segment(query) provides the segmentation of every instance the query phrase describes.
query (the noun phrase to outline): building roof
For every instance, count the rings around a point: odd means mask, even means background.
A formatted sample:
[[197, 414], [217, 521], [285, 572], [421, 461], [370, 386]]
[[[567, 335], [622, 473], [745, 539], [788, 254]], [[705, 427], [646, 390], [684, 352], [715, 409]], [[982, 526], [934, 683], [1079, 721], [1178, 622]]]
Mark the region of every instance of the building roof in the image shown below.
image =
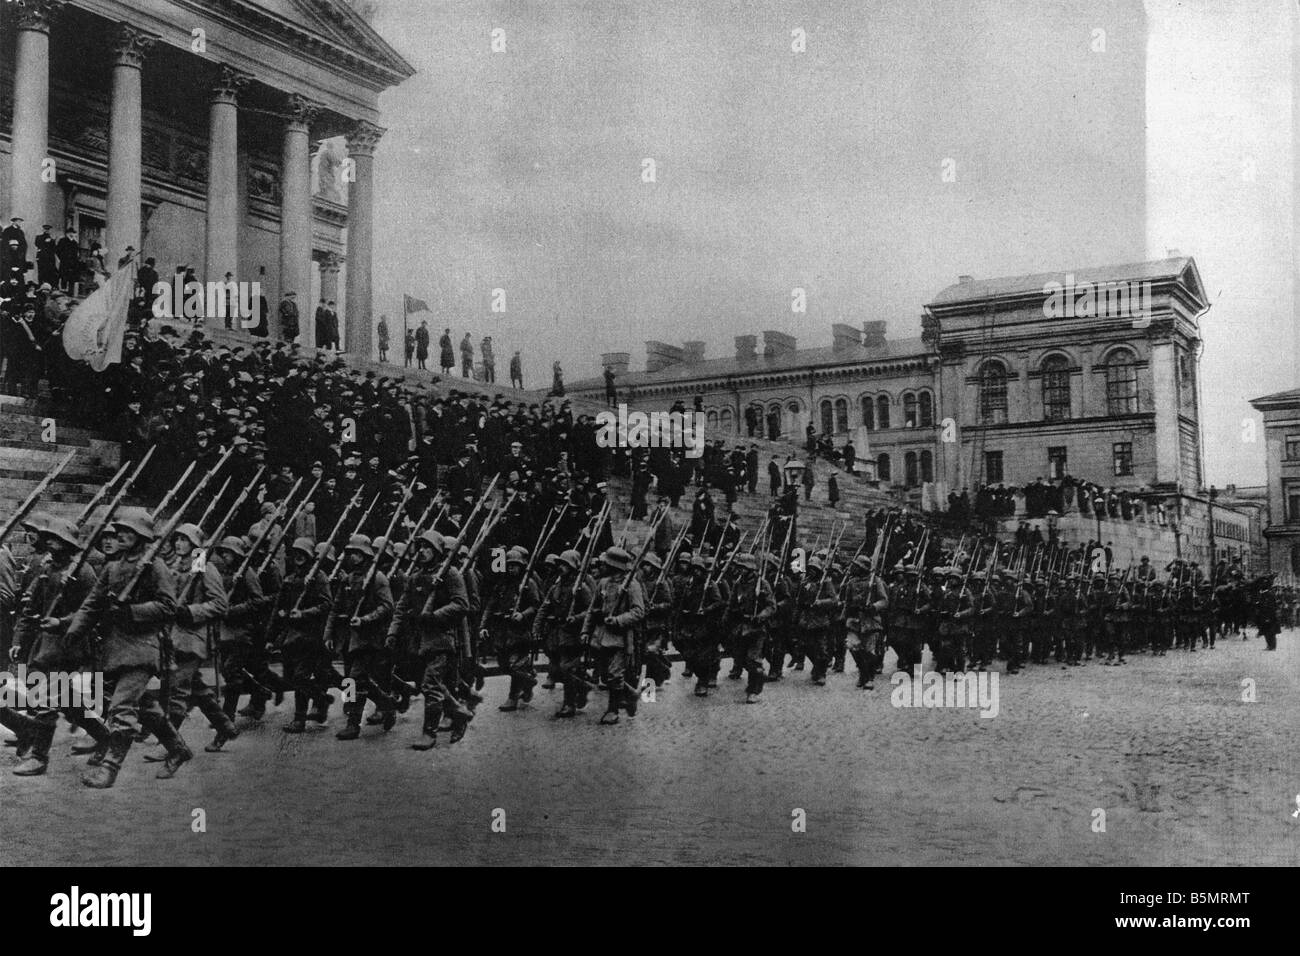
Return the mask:
[[[690, 363], [678, 363], [656, 372], [625, 372], [616, 378], [616, 387], [632, 387], [664, 385], [701, 379], [711, 379], [733, 375], [755, 375], [799, 369], [857, 364], [926, 356], [931, 351], [919, 337], [885, 341], [880, 347], [849, 346], [837, 350], [832, 346], [796, 350], [768, 358], [759, 353], [755, 359], [743, 361], [733, 356]], [[582, 380], [568, 385], [569, 390], [595, 389], [605, 387], [602, 377]]]
[[369, 61], [377, 67], [390, 75], [391, 81], [395, 83], [416, 73], [415, 68], [391, 47], [375, 29], [345, 0], [236, 0], [237, 5], [258, 8], [263, 12], [312, 34], [329, 45]]
[[979, 280], [974, 279], [949, 285], [938, 293], [931, 302], [930, 306], [951, 306], [956, 304], [1000, 298], [1012, 298], [1027, 295], [1041, 295], [1049, 283], [1063, 283], [1067, 274], [1073, 275], [1076, 286], [1086, 282], [1096, 285], [1134, 281], [1154, 281], [1184, 278], [1200, 298], [1204, 298], [1198, 272], [1191, 257], [1179, 256], [1164, 259], [1063, 271], [999, 277]]
[[1300, 387], [1270, 394], [1250, 400], [1253, 407], [1260, 408], [1266, 406], [1277, 407], [1300, 406]]

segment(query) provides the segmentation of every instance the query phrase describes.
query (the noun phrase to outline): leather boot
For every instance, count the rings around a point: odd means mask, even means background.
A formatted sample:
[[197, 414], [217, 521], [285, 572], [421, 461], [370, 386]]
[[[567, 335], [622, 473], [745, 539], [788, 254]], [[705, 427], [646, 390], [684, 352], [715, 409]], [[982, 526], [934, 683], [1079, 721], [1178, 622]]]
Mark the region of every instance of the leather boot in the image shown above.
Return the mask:
[[441, 710], [434, 708], [426, 708], [423, 724], [422, 735], [420, 740], [410, 745], [411, 749], [419, 751], [426, 751], [436, 747], [438, 726], [441, 719]]
[[156, 775], [157, 779], [171, 779], [182, 765], [193, 758], [192, 752], [177, 729], [168, 721], [161, 719], [153, 729], [155, 734], [167, 749], [167, 756], [163, 764], [159, 769]]
[[88, 787], [99, 789], [112, 788], [118, 773], [133, 742], [134, 733], [129, 731], [115, 731], [109, 736], [105, 755], [101, 762], [85, 771], [81, 778], [83, 784]]
[[336, 733], [336, 740], [356, 740], [360, 735], [361, 716], [364, 706], [364, 701], [359, 701], [345, 705], [347, 724], [343, 729]]
[[57, 724], [57, 715], [49, 714], [55, 719], [32, 719], [32, 728], [29, 732], [30, 738], [30, 745], [27, 755], [12, 771], [17, 776], [32, 776], [44, 774], [47, 768], [49, 751]]
[[29, 747], [30, 736], [35, 729], [36, 720], [10, 707], [0, 707], [0, 724], [11, 730], [16, 736], [15, 744], [20, 758], [24, 757]]
[[311, 711], [306, 715], [306, 719], [319, 723], [325, 723], [328, 718], [328, 713], [333, 700], [328, 694], [314, 699]]

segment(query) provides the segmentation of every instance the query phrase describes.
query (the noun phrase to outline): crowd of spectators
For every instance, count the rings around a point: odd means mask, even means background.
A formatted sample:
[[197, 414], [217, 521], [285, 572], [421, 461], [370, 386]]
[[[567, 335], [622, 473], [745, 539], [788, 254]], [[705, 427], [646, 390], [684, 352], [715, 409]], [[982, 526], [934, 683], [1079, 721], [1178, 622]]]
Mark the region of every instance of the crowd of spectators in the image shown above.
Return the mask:
[[1067, 475], [1061, 478], [1048, 481], [1038, 478], [1026, 486], [1013, 486], [1000, 483], [978, 487], [973, 500], [966, 489], [948, 495], [948, 513], [956, 519], [976, 519], [984, 522], [1019, 516], [1030, 519], [1043, 518], [1053, 513], [1060, 515], [1079, 513], [1100, 519], [1137, 520], [1152, 520], [1164, 525], [1166, 521], [1164, 506], [1161, 502], [1151, 502], [1139, 493], [1126, 489], [1107, 488]]

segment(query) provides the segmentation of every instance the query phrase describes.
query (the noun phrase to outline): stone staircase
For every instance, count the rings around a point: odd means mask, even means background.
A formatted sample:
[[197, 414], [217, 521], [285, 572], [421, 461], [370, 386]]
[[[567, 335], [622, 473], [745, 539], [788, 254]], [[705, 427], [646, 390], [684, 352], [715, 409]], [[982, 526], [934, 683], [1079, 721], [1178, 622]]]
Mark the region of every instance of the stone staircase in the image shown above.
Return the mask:
[[[47, 409], [44, 403], [34, 403], [10, 396], [0, 396], [0, 515], [6, 520], [36, 486], [73, 450], [76, 454], [63, 472], [45, 490], [37, 506], [40, 510], [74, 519], [120, 465], [120, 446], [90, 430], [74, 425]], [[18, 554], [25, 546], [20, 536], [11, 536], [7, 543]], [[53, 419], [54, 442], [43, 441], [48, 419]]]

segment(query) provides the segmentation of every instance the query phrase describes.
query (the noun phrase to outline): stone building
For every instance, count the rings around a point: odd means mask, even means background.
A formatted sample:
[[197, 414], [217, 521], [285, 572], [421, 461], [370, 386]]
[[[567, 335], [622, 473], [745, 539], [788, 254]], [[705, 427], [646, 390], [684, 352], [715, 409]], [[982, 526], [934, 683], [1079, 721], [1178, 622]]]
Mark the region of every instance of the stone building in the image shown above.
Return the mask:
[[[47, 222], [59, 236], [68, 224], [77, 229], [83, 250], [98, 239], [111, 266], [129, 245], [156, 259], [164, 279], [178, 263], [192, 265], [201, 281], [219, 281], [230, 271], [237, 281], [259, 281], [273, 311], [283, 292], [296, 291], [304, 343], [313, 344], [312, 312], [318, 297], [339, 301], [346, 346], [370, 356], [373, 156], [384, 129], [379, 125], [378, 94], [415, 73], [346, 0], [23, 0], [0, 5], [0, 214], [24, 217], [29, 243]], [[346, 204], [334, 183], [312, 183], [321, 141], [346, 136], [349, 164], [326, 159], [326, 170], [347, 169]], [[340, 272], [346, 258], [346, 295], [339, 296]]]
[[[1019, 484], [1068, 474], [1109, 486], [1163, 492], [1194, 491], [1202, 485], [1198, 375], [1200, 340], [1196, 318], [1207, 306], [1196, 264], [1187, 256], [1067, 272], [978, 280], [963, 276], [924, 306], [917, 338], [888, 339], [884, 321], [831, 327], [831, 346], [801, 349], [789, 334], [765, 331], [760, 354], [757, 335], [737, 336], [733, 357], [706, 360], [704, 343], [646, 342], [647, 369], [631, 373], [628, 353], [605, 354], [603, 364], [614, 369], [620, 395], [630, 403], [656, 407], [701, 396], [711, 429], [722, 435], [743, 435], [747, 405], [762, 409], [764, 428], [801, 441], [808, 423], [840, 444], [853, 438], [858, 455], [873, 459], [881, 483], [911, 487], [934, 481], [953, 491], [993, 483]], [[594, 379], [569, 386], [573, 393], [599, 398], [604, 381]]]
[[1270, 567], [1274, 572], [1300, 578], [1300, 388], [1267, 395], [1251, 401], [1252, 406], [1263, 413], [1267, 480], [1268, 522], [1264, 535], [1268, 544]]

